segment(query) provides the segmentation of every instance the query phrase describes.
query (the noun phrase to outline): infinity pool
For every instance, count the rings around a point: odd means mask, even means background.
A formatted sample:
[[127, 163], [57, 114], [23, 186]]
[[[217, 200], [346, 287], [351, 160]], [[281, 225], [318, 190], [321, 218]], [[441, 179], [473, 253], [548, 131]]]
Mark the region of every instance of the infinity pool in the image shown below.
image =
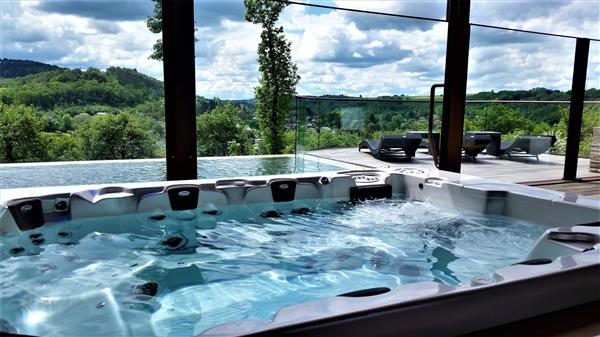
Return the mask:
[[[13, 188], [75, 185], [88, 184], [106, 184], [136, 182], [166, 181], [166, 164], [164, 160], [131, 160], [129, 161], [88, 161], [63, 163], [19, 164], [8, 164], [0, 165], [0, 189]], [[330, 171], [340, 171], [341, 167], [300, 157], [296, 160], [293, 156], [282, 156], [272, 157], [251, 156], [247, 157], [213, 158], [198, 158], [198, 179], [248, 176]]]
[[[281, 203], [276, 206], [279, 214], [264, 213], [260, 204], [252, 206], [234, 205], [225, 207], [209, 216], [197, 210], [142, 213], [116, 217], [93, 218], [69, 221], [23, 234], [28, 241], [32, 234], [47, 238], [58, 237], [59, 242], [43, 242], [32, 251], [1, 256], [0, 271], [3, 275], [0, 296], [0, 317], [8, 321], [19, 333], [48, 336], [106, 336], [117, 331], [129, 331], [131, 336], [193, 336], [219, 324], [240, 320], [269, 320], [281, 307], [373, 287], [392, 287], [422, 281], [434, 281], [451, 285], [467, 283], [475, 276], [490, 276], [495, 269], [512, 264], [524, 258], [546, 226], [497, 215], [484, 215], [444, 208], [412, 199], [396, 198], [343, 204], [328, 200], [306, 200], [299, 204]], [[21, 239], [6, 236], [0, 242], [5, 252]]]

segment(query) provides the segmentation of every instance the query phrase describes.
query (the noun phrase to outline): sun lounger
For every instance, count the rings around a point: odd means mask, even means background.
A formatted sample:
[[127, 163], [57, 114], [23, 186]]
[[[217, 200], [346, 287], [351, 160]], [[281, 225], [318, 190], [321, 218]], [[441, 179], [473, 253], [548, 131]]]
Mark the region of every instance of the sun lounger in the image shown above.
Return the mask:
[[500, 151], [501, 139], [502, 133], [493, 131], [468, 131], [465, 135], [488, 135], [490, 138], [490, 142], [486, 148], [485, 153], [486, 155], [497, 156], [501, 156]]
[[436, 132], [433, 132], [432, 135], [433, 141], [429, 140], [429, 135], [427, 131], [408, 131], [407, 134], [409, 136], [417, 135], [421, 137], [422, 139], [421, 144], [420, 142], [419, 148], [426, 148], [428, 149], [427, 154], [432, 155], [433, 153], [432, 146], [433, 148], [434, 144], [438, 147], [435, 148], [439, 149], [440, 134]]
[[468, 134], [463, 136], [462, 147], [467, 157], [472, 157], [473, 161], [475, 161], [477, 155], [485, 150], [488, 146], [491, 141], [490, 135], [478, 135]]
[[513, 141], [501, 142], [501, 154], [506, 154], [510, 160], [512, 156], [535, 156], [539, 162], [539, 154], [544, 153], [550, 149], [552, 145], [552, 138], [548, 136], [520, 136]]
[[363, 149], [368, 149], [375, 158], [380, 159], [385, 156], [394, 155], [394, 156], [408, 160], [415, 156], [415, 153], [421, 141], [421, 137], [417, 135], [399, 136], [401, 135], [386, 135], [377, 140], [363, 140], [359, 145], [359, 152]]

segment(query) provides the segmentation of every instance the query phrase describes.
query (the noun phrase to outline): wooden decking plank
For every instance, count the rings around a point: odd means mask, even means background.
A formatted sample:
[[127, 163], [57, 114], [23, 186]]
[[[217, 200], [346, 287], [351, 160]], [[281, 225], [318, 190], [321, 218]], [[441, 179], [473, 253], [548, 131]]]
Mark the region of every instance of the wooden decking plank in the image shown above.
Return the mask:
[[537, 187], [545, 188], [562, 192], [576, 194], [593, 197], [600, 198], [600, 181], [593, 182], [572, 182], [568, 183], [554, 184], [539, 186]]

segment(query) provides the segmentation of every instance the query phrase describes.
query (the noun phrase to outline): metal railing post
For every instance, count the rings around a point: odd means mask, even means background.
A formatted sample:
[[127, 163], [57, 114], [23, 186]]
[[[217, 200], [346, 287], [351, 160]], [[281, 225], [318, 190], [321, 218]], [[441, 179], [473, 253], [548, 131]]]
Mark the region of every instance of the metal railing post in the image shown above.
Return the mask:
[[321, 103], [322, 102], [318, 101], [318, 119], [317, 138], [317, 149], [320, 149], [320, 141], [321, 123]]
[[570, 108], [569, 121], [568, 125], [566, 150], [563, 180], [575, 180], [577, 175], [577, 169], [581, 132], [583, 109], [588, 60], [590, 40], [583, 38], [578, 38], [576, 44], [575, 56], [572, 83]]
[[298, 98], [294, 96], [295, 104], [295, 133], [294, 154], [294, 158], [295, 162], [294, 165], [294, 173], [297, 173], [298, 165], [298, 146], [299, 138], [300, 130], [299, 132], [300, 124], [299, 118], [298, 103]]
[[469, 17], [470, 13], [470, 0], [448, 0], [447, 9], [448, 33], [446, 55], [443, 106], [439, 155], [439, 169], [460, 173], [464, 116], [466, 93], [468, 64], [470, 31]]
[[162, 0], [163, 50], [164, 83], [165, 99], [165, 128], [167, 180], [184, 180], [197, 178], [196, 128], [195, 109], [196, 98], [195, 85], [194, 13], [194, 5], [193, 0]]
[[428, 120], [428, 141], [430, 145], [431, 153], [435, 167], [439, 169], [438, 145], [433, 135], [434, 122], [435, 110], [435, 92], [437, 88], [444, 87], [444, 84], [432, 84], [430, 91], [429, 111]]

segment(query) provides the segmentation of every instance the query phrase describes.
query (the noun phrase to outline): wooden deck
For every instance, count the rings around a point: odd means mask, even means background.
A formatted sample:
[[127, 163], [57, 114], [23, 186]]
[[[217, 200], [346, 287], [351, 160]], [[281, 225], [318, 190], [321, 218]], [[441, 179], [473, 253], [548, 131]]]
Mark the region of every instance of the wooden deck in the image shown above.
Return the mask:
[[[539, 161], [534, 157], [515, 157], [511, 160], [484, 155], [479, 155], [474, 163], [470, 158], [463, 158], [461, 173], [502, 181], [525, 184], [593, 197], [600, 198], [600, 173], [589, 172], [589, 158], [579, 158], [577, 176], [587, 181], [581, 182], [563, 182], [559, 180], [563, 177], [564, 156], [544, 154], [539, 156]], [[424, 153], [425, 149], [420, 149], [412, 161], [387, 161], [378, 160], [366, 152], [359, 152], [356, 147], [348, 148], [329, 149], [310, 151], [305, 154], [313, 156], [342, 162], [369, 168], [394, 167], [434, 168], [432, 157]]]
[[590, 197], [600, 199], [600, 176], [596, 179], [588, 180], [584, 180], [576, 182], [572, 182], [568, 181], [556, 183], [542, 183], [538, 184], [534, 183], [530, 183], [529, 185], [563, 192], [568, 193], [581, 195]]

